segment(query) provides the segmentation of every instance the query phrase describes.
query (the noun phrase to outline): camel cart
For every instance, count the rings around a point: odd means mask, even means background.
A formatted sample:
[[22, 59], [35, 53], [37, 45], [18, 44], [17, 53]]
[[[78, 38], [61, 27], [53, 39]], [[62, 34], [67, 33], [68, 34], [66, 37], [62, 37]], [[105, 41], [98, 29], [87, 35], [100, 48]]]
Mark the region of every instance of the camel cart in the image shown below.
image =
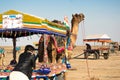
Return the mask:
[[[109, 47], [109, 42], [111, 42], [111, 41], [110, 37], [106, 34], [101, 34], [99, 35], [91, 35], [87, 36], [84, 40], [83, 38], [83, 41], [88, 43], [92, 42], [96, 43], [95, 42], [103, 44], [101, 46], [97, 46], [97, 48], [93, 49], [93, 48], [90, 50], [84, 50], [84, 57], [86, 60], [89, 56], [93, 55], [93, 59], [99, 59], [101, 55], [104, 59], [108, 59], [109, 58], [110, 48], [109, 49], [110, 45]], [[107, 44], [108, 44], [108, 45], [107, 46]]]
[[[55, 37], [53, 36], [58, 36], [63, 38], [66, 39], [66, 35], [68, 28], [66, 26], [52, 22], [42, 18], [28, 14], [14, 10], [10, 10], [5, 12], [4, 12], [0, 14], [0, 37], [4, 39], [4, 38], [6, 39], [7, 38], [12, 39], [13, 43], [13, 60], [16, 60], [16, 39], [22, 37], [20, 38], [35, 35], [39, 35], [43, 35], [44, 39], [43, 46], [40, 39], [38, 42], [42, 44], [39, 44], [40, 49], [38, 47], [38, 53], [42, 53], [44, 54], [38, 57], [40, 57], [44, 58], [37, 63], [36, 62], [36, 67], [38, 68], [37, 72], [36, 70], [33, 70], [33, 74], [32, 77], [34, 80], [38, 79], [37, 80], [42, 78], [46, 80], [50, 79], [51, 80], [58, 80], [59, 76], [61, 79], [61, 76], [64, 78], [59, 80], [66, 80], [64, 76], [65, 76], [66, 70], [66, 65], [65, 65], [62, 63], [58, 63], [54, 60], [56, 59], [52, 59], [53, 63], [49, 63], [49, 61], [52, 61], [48, 59], [49, 56], [47, 50], [47, 49], [49, 42], [47, 42], [52, 40], [52, 42], [50, 42], [52, 46], [52, 49], [48, 51], [50, 51], [55, 54], [57, 54], [56, 45], [55, 41], [54, 40]], [[3, 71], [0, 67], [0, 80], [4, 80], [2, 79], [8, 80], [10, 72], [12, 71], [13, 67], [14, 66], [8, 65]], [[61, 52], [63, 48], [62, 49], [58, 48], [59, 50], [58, 49], [59, 54]], [[41, 73], [41, 68], [44, 71], [42, 72]], [[47, 36], [51, 36], [52, 38], [51, 38]], [[50, 57], [52, 56], [53, 58], [53, 55], [50, 55]], [[41, 50], [42, 48], [43, 50], [42, 52]], [[40, 38], [41, 40], [41, 37], [39, 36]], [[49, 40], [46, 39], [49, 38]], [[50, 46], [49, 48], [51, 48]]]

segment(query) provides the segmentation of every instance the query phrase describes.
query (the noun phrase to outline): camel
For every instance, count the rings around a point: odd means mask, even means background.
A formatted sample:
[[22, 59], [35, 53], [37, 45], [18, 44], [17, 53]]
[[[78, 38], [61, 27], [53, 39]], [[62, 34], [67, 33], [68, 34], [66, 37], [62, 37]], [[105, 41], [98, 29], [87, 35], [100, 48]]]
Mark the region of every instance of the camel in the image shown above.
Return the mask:
[[85, 18], [84, 14], [81, 13], [79, 14], [72, 15], [71, 26], [71, 36], [70, 37], [72, 46], [74, 47], [75, 46], [75, 42], [76, 42], [79, 28], [79, 23], [84, 20], [84, 16]]
[[[68, 38], [70, 38], [70, 41], [67, 41], [66, 43], [68, 47], [68, 49], [66, 52], [66, 56], [68, 59], [71, 58], [72, 51], [75, 46], [76, 41], [77, 39], [79, 27], [79, 23], [84, 20], [84, 16], [85, 17], [83, 13], [77, 14], [77, 13], [73, 15], [72, 13], [71, 27], [71, 30], [68, 30], [66, 35], [67, 35]], [[55, 20], [51, 21], [57, 23], [59, 24], [62, 24], [61, 21]], [[68, 46], [68, 45], [69, 45], [70, 46]]]
[[67, 52], [66, 56], [67, 54], [68, 59], [71, 58], [72, 51], [75, 46], [76, 41], [77, 39], [79, 27], [79, 23], [84, 20], [85, 17], [83, 13], [79, 13], [81, 14], [73, 14], [75, 15], [72, 14], [71, 26], [71, 30], [69, 30], [67, 35], [69, 36], [71, 41], [70, 42], [69, 44], [71, 45], [69, 47], [71, 48], [68, 48]]
[[[68, 30], [67, 35], [68, 36], [69, 36], [71, 40], [71, 44], [73, 48], [75, 46], [75, 42], [76, 42], [79, 28], [79, 23], [84, 20], [84, 16], [85, 17], [83, 13], [77, 14], [77, 13], [73, 15], [72, 13], [71, 27], [71, 30]], [[55, 23], [62, 24], [63, 26], [63, 23], [62, 22], [57, 20], [56, 20], [51, 21]]]

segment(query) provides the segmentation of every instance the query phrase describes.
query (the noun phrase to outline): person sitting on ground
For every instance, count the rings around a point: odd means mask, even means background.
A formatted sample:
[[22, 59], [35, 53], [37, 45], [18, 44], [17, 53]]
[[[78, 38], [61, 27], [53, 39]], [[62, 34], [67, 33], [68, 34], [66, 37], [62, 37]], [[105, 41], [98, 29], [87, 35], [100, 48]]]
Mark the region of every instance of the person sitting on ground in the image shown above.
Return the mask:
[[10, 74], [9, 79], [10, 80], [30, 80], [31, 78], [33, 69], [35, 69], [35, 49], [32, 45], [28, 45], [25, 47], [25, 51], [21, 54], [20, 54], [18, 63]]

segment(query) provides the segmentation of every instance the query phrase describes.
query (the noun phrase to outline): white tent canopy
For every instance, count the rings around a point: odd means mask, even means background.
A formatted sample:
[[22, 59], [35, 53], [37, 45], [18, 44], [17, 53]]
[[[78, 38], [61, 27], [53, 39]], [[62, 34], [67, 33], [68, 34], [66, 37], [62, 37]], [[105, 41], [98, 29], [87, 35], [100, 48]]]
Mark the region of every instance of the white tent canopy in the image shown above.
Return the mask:
[[87, 36], [82, 40], [87, 41], [91, 41], [104, 42], [110, 42], [111, 40], [111, 38], [106, 34], [95, 34], [93, 35], [89, 35]]

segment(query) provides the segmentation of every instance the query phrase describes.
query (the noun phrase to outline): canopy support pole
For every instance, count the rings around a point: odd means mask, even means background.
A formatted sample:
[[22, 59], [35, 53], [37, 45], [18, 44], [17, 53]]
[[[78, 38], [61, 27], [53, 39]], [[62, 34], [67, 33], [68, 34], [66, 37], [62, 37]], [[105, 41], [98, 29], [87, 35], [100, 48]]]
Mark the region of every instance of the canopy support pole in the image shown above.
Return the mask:
[[16, 37], [14, 37], [13, 40], [13, 60], [16, 60]]

